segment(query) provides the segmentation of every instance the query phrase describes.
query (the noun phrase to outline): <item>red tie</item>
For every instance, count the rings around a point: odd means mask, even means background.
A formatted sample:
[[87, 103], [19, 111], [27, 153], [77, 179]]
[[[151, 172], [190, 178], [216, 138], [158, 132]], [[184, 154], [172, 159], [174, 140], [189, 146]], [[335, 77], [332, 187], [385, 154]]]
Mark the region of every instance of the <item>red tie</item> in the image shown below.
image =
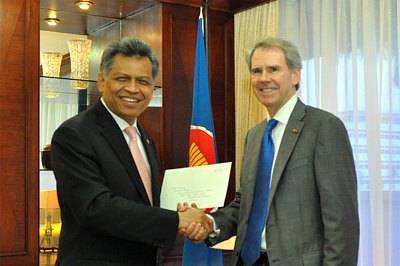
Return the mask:
[[147, 194], [151, 203], [152, 206], [153, 204], [152, 193], [151, 184], [151, 180], [148, 169], [142, 154], [138, 147], [136, 135], [136, 127], [132, 126], [128, 126], [125, 130], [130, 137], [130, 141], [129, 143], [130, 149], [139, 172], [143, 183], [147, 192]]

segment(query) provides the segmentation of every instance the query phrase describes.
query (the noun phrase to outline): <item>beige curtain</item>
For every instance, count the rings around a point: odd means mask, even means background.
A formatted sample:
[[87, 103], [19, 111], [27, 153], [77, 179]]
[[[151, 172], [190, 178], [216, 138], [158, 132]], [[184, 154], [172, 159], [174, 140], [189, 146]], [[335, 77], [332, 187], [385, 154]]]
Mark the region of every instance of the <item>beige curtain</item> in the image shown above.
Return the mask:
[[257, 99], [252, 91], [249, 70], [245, 60], [246, 51], [258, 40], [266, 36], [271, 35], [275, 36], [278, 35], [278, 1], [269, 3], [235, 14], [235, 73], [236, 125], [236, 189], [240, 188], [240, 170], [242, 158], [244, 140], [248, 130], [263, 120], [267, 116], [266, 109]]
[[400, 265], [400, 107], [399, 49], [400, 33], [400, 0], [360, 0], [356, 1], [340, 0], [331, 1], [319, 0], [279, 0], [279, 34], [297, 44], [303, 60], [303, 68], [301, 74], [301, 100], [305, 103], [331, 112], [341, 118], [347, 128], [352, 146], [358, 179], [358, 199], [361, 230], [358, 265], [367, 266], [373, 265], [382, 266]]

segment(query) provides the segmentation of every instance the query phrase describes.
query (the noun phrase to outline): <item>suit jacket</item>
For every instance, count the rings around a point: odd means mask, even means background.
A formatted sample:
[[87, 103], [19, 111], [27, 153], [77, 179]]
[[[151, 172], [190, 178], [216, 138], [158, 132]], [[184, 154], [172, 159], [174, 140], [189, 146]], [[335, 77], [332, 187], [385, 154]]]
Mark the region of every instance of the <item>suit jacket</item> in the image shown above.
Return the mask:
[[138, 126], [151, 168], [152, 189], [154, 206], [151, 205], [143, 184], [128, 146], [119, 127], [102, 103], [98, 101], [93, 107], [64, 122], [55, 132], [52, 141], [52, 164], [57, 182], [57, 189], [61, 212], [62, 224], [57, 265], [156, 265], [157, 248], [172, 249], [176, 237], [179, 220], [178, 213], [159, 208], [160, 202], [160, 192], [159, 175], [156, 148], [153, 140], [142, 126]]
[[[357, 195], [357, 182], [352, 150], [345, 127], [337, 117], [324, 111], [306, 106], [299, 99], [287, 124], [277, 156], [272, 176], [266, 221], [266, 235], [267, 249], [270, 265], [308, 265], [312, 266], [321, 265], [357, 265], [359, 238], [359, 225]], [[240, 254], [246, 234], [248, 221], [253, 203], [260, 148], [267, 121], [265, 120], [249, 131], [246, 137], [243, 159], [241, 169], [241, 187], [236, 194], [236, 198], [231, 204], [212, 215], [221, 231], [218, 239], [210, 239], [212, 244], [228, 239], [232, 236], [237, 235], [235, 246], [232, 257], [232, 265], [238, 265]]]

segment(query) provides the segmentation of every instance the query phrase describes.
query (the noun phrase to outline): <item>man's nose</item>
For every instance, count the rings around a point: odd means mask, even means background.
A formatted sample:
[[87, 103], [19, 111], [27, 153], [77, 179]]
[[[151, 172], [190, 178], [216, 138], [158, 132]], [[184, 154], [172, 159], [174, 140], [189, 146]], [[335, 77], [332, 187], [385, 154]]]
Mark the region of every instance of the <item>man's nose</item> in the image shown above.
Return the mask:
[[139, 90], [138, 84], [134, 81], [130, 81], [127, 85], [126, 83], [125, 89], [129, 91], [130, 92], [135, 92]]
[[271, 76], [268, 72], [268, 71], [263, 70], [261, 74], [260, 80], [264, 82], [269, 82], [271, 80]]

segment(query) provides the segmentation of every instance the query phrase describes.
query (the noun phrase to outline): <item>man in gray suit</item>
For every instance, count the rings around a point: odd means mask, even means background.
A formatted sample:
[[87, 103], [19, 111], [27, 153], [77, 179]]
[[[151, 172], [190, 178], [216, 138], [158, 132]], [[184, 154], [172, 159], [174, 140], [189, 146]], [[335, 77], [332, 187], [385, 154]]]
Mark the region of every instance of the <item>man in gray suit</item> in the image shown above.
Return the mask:
[[[260, 102], [267, 108], [270, 119], [279, 121], [272, 131], [272, 138], [275, 148], [269, 192], [267, 213], [261, 221], [260, 233], [255, 236], [261, 244], [253, 249], [257, 256], [248, 265], [357, 265], [359, 238], [359, 225], [357, 195], [357, 181], [352, 151], [347, 132], [341, 120], [329, 113], [303, 104], [295, 95], [299, 85], [302, 62], [297, 48], [291, 43], [280, 38], [269, 37], [257, 43], [248, 53], [247, 60], [250, 69], [253, 89]], [[244, 265], [245, 242], [251, 227], [251, 212], [255, 205], [254, 201], [261, 143], [269, 118], [250, 129], [246, 137], [241, 172], [241, 186], [236, 194], [236, 198], [226, 207], [211, 215], [210, 223], [214, 229], [206, 242], [210, 245], [226, 240], [233, 236], [237, 236], [231, 262], [232, 265]], [[185, 235], [197, 242], [205, 238], [191, 238], [191, 231], [186, 231]]]

